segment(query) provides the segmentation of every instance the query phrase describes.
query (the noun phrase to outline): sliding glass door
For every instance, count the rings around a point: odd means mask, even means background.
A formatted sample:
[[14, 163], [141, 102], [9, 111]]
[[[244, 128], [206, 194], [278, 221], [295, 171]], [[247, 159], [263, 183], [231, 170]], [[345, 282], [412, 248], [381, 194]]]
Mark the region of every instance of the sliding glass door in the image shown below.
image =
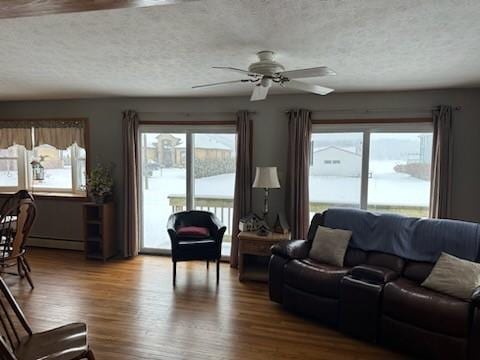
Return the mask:
[[188, 127], [145, 126], [140, 129], [141, 163], [140, 173], [141, 227], [141, 252], [169, 253], [171, 249], [170, 242], [166, 228], [168, 217], [175, 212], [194, 209], [210, 211], [216, 214], [227, 227], [221, 254], [228, 257], [230, 249], [235, 174], [236, 144], [235, 128], [206, 126]]

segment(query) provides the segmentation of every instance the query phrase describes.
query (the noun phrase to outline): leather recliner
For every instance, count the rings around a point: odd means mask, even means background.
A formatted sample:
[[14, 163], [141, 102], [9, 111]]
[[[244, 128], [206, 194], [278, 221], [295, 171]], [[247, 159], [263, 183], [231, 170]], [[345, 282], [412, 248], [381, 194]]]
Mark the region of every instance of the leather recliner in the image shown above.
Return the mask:
[[480, 289], [473, 295], [471, 303], [424, 288], [420, 286], [432, 270], [434, 263], [422, 261], [415, 261], [396, 255], [382, 252], [349, 247], [345, 256], [343, 268], [317, 262], [308, 256], [317, 227], [324, 224], [324, 214], [316, 214], [312, 220], [307, 239], [282, 242], [273, 246], [269, 269], [269, 287], [271, 300], [282, 304], [285, 308], [316, 319], [326, 324], [368, 340], [375, 341], [424, 357], [452, 359], [480, 359]]

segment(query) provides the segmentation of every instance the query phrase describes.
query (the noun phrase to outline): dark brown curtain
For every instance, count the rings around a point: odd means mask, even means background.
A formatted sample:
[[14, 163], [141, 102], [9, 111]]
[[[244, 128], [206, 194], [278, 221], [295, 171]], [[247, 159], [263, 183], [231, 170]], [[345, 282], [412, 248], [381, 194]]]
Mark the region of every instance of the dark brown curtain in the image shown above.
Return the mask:
[[430, 216], [434, 218], [450, 218], [450, 213], [452, 182], [452, 156], [453, 148], [452, 125], [452, 106], [441, 106], [433, 112], [433, 123], [434, 127], [433, 138], [433, 149], [432, 160], [431, 183], [430, 210]]
[[231, 267], [238, 267], [238, 239], [237, 239], [239, 220], [251, 211], [252, 203], [252, 170], [253, 136], [253, 122], [249, 118], [249, 113], [246, 111], [241, 111], [237, 113], [237, 151], [235, 183], [234, 197], [233, 214], [232, 233], [230, 261]]
[[138, 192], [138, 153], [139, 149], [138, 136], [138, 132], [139, 120], [138, 115], [135, 111], [129, 110], [123, 112], [123, 135], [124, 147], [123, 151], [124, 163], [124, 184], [125, 188], [124, 211], [123, 224], [124, 222], [124, 257], [132, 257], [138, 255], [139, 247], [139, 215]]
[[301, 109], [299, 110], [293, 110], [288, 113], [289, 117], [288, 124], [288, 159], [287, 170], [286, 193], [286, 211], [290, 225], [292, 239], [305, 239], [307, 235], [309, 220], [309, 176], [310, 154], [312, 125], [311, 118], [311, 111]]

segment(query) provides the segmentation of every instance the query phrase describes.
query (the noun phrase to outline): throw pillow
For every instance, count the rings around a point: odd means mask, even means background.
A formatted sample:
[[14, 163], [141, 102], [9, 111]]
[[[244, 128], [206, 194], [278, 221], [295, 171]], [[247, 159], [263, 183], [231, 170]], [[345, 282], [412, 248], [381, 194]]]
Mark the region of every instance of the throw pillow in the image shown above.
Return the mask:
[[326, 227], [318, 226], [309, 255], [309, 257], [320, 262], [341, 267], [343, 267], [344, 259], [352, 233], [351, 231], [339, 229], [333, 229]]
[[210, 234], [209, 229], [204, 227], [190, 226], [185, 226], [178, 229], [177, 230], [177, 236], [182, 237], [204, 238], [206, 238], [210, 236]]
[[421, 286], [455, 297], [468, 301], [470, 301], [472, 295], [475, 289], [480, 286], [480, 264], [455, 257], [446, 253], [442, 253], [433, 268], [432, 271], [425, 281], [421, 285]]

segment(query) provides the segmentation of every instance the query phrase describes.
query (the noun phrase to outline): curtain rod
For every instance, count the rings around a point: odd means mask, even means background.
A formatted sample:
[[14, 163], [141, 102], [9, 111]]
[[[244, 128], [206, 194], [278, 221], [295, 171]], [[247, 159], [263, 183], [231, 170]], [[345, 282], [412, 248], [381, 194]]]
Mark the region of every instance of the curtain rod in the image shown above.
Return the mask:
[[[440, 109], [436, 106], [431, 108], [395, 108], [361, 109], [358, 108], [344, 109], [339, 108], [318, 110], [311, 110], [312, 113], [359, 113], [363, 114], [376, 113], [425, 113]], [[455, 106], [451, 108], [455, 111], [461, 111], [463, 107], [459, 106]], [[287, 114], [293, 110], [288, 110], [284, 112]]]
[[[141, 117], [142, 113], [144, 115], [176, 115], [176, 116], [180, 115], [188, 117], [195, 116], [205, 116], [212, 115], [216, 116], [221, 115], [235, 115], [238, 113], [236, 112], [138, 112], [138, 113]], [[248, 111], [249, 114], [256, 114], [256, 112], [254, 111]]]

